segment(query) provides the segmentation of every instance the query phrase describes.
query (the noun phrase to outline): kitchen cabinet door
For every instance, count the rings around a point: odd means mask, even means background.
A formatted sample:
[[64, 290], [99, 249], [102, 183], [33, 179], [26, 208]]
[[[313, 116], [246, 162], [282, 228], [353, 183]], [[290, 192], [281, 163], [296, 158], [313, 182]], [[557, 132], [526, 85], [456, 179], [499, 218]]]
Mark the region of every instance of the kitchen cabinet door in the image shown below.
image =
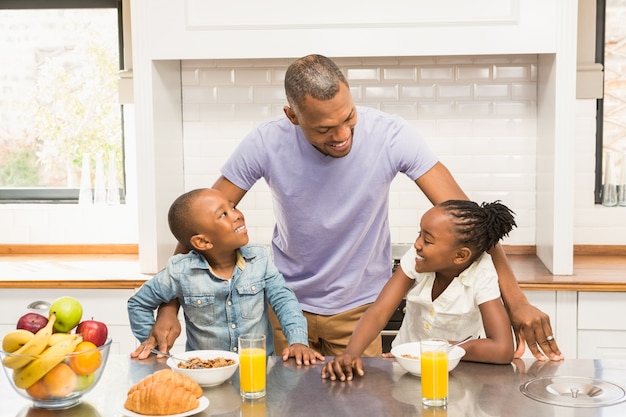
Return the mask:
[[580, 292], [578, 296], [578, 340], [579, 358], [620, 359], [626, 359], [626, 320], [626, 292]]

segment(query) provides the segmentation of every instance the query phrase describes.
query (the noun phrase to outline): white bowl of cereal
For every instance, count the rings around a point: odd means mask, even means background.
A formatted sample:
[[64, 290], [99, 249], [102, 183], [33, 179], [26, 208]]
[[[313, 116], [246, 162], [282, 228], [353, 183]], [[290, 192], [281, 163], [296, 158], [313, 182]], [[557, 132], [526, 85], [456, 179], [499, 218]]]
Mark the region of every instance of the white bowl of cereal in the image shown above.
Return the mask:
[[[399, 345], [392, 348], [391, 352], [394, 356], [397, 362], [408, 372], [417, 376], [421, 376], [420, 349], [420, 342], [412, 342]], [[448, 353], [448, 371], [453, 370], [459, 363], [461, 359], [466, 353], [464, 349], [459, 346], [453, 346]]]
[[[233, 352], [221, 350], [195, 350], [182, 353], [174, 354], [177, 359], [169, 358], [166, 363], [174, 371], [180, 373], [189, 377], [198, 383], [201, 387], [208, 387], [220, 385], [232, 376], [238, 368], [239, 361], [238, 354]], [[195, 368], [180, 359], [186, 360], [196, 364], [199, 367]]]

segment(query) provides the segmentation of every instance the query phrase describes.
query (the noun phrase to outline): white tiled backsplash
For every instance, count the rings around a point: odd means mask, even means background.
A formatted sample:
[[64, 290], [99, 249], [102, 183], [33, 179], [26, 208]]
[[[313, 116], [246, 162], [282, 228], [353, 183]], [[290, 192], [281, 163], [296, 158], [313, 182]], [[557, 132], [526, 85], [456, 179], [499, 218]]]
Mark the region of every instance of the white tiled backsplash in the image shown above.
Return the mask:
[[[355, 103], [402, 115], [410, 121], [449, 168], [470, 198], [479, 201], [501, 200], [516, 212], [518, 226], [503, 243], [514, 245], [535, 245], [535, 194], [537, 63], [537, 55], [377, 58], [340, 58], [335, 60], [348, 76]], [[186, 189], [210, 186], [219, 175], [219, 168], [244, 136], [258, 123], [272, 116], [281, 115], [284, 103], [283, 73], [292, 60], [280, 59], [255, 59], [251, 60], [204, 60], [182, 61], [183, 105]], [[65, 244], [90, 243], [137, 243], [137, 220], [133, 204], [121, 207], [81, 208], [75, 205], [0, 205], [0, 243]], [[575, 148], [575, 185], [574, 244], [626, 245], [626, 208], [607, 208], [594, 204], [595, 100], [576, 100], [576, 137], [571, 140]], [[390, 221], [393, 243], [411, 243], [417, 235], [419, 216], [430, 206], [415, 184], [400, 174], [392, 185]], [[273, 224], [271, 196], [265, 183], [260, 181], [246, 196], [240, 205], [246, 216], [252, 241], [269, 243]], [[128, 170], [134, 170], [133, 133], [127, 131], [128, 154]], [[134, 173], [129, 173], [130, 202], [134, 201]]]
[[[517, 213], [518, 228], [513, 231], [506, 244], [534, 245], [536, 112], [537, 82], [537, 55], [511, 56], [463, 57], [340, 58], [335, 60], [347, 76], [355, 103], [398, 114], [408, 120], [424, 137], [434, 151], [453, 173], [464, 190], [471, 198], [479, 202], [501, 200]], [[283, 84], [285, 70], [290, 60], [274, 59], [254, 60], [195, 60], [182, 62], [185, 189], [211, 185], [219, 175], [219, 170], [224, 161], [233, 151], [243, 136], [258, 123], [270, 117], [281, 115], [286, 102]], [[400, 173], [392, 186], [390, 202], [390, 218], [393, 243], [413, 242], [417, 234], [420, 215], [431, 205], [412, 181]], [[247, 219], [252, 241], [270, 242], [273, 223], [271, 196], [265, 183], [260, 180], [239, 204]]]

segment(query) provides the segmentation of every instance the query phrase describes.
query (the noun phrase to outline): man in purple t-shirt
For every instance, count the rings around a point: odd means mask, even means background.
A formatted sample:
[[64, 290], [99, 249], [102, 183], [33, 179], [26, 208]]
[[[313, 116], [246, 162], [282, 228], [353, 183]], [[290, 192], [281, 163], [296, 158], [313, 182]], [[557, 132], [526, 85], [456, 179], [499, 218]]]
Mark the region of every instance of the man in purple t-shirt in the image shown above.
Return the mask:
[[[276, 222], [272, 240], [275, 263], [298, 298], [308, 321], [310, 346], [326, 355], [337, 355], [343, 351], [360, 316], [374, 300], [390, 275], [390, 237], [388, 214], [389, 185], [398, 173], [404, 173], [416, 184], [434, 205], [448, 199], [468, 199], [445, 166], [438, 161], [417, 133], [403, 119], [375, 110], [355, 106], [345, 77], [333, 61], [320, 55], [310, 55], [295, 61], [286, 71], [285, 86], [288, 105], [284, 107], [285, 116], [261, 124], [246, 137], [222, 168], [222, 175], [213, 186], [226, 194], [236, 205], [257, 180], [264, 178], [272, 192]], [[539, 346], [552, 359], [560, 359], [560, 352], [552, 334], [548, 316], [530, 304], [518, 286], [502, 248], [498, 246], [491, 254], [498, 273], [500, 288], [518, 339], [518, 356], [524, 351], [524, 339], [537, 359], [544, 359]], [[172, 346], [181, 329], [175, 315], [178, 305], [174, 302], [162, 307], [151, 335], [131, 356], [146, 357], [146, 348], [157, 346], [162, 349]], [[367, 356], [381, 355], [381, 344], [378, 338], [364, 351]], [[281, 342], [277, 334], [276, 347], [280, 351]]]

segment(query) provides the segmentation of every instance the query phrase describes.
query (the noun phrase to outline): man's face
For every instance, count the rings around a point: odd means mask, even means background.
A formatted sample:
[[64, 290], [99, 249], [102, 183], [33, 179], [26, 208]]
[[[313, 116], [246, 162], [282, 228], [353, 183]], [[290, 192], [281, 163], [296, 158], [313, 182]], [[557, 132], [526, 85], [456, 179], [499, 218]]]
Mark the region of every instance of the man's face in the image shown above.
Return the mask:
[[352, 145], [354, 128], [357, 121], [357, 113], [348, 87], [341, 83], [339, 92], [330, 100], [321, 101], [308, 96], [303, 103], [296, 108], [285, 107], [285, 113], [292, 123], [300, 126], [304, 134], [313, 147], [325, 155], [337, 158], [344, 157], [350, 152]]

